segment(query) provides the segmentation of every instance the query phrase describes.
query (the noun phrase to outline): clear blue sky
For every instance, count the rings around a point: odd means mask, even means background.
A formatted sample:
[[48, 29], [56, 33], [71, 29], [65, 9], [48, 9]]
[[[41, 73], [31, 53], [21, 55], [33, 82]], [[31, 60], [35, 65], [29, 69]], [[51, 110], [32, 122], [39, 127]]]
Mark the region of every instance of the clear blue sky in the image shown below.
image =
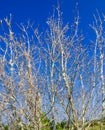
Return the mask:
[[[12, 13], [14, 20], [14, 21], [19, 23], [22, 22], [24, 23], [25, 22], [29, 19], [37, 24], [38, 24], [43, 27], [44, 24], [45, 26], [45, 22], [52, 12], [53, 8], [53, 5], [57, 6], [57, 0], [4, 0], [0, 0], [0, 19], [2, 19], [4, 17], [9, 16], [10, 13]], [[58, 0], [61, 4], [61, 8], [63, 12], [63, 16], [64, 20], [65, 23], [70, 21], [70, 23], [72, 19], [74, 14], [75, 14], [73, 10], [74, 10], [75, 4], [78, 1], [79, 4], [79, 8], [81, 20], [80, 20], [82, 27], [82, 29], [87, 30], [88, 26], [88, 24], [92, 23], [93, 16], [93, 13], [96, 13], [96, 9], [100, 10], [99, 11], [99, 12], [103, 12], [105, 15], [105, 0], [62, 0]]]

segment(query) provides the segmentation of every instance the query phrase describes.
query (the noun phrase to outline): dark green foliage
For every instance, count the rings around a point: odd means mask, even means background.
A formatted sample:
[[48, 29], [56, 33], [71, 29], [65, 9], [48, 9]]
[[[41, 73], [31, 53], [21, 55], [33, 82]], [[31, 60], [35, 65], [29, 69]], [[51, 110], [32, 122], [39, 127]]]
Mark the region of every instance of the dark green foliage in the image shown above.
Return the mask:
[[102, 121], [105, 122], [105, 117], [103, 117]]
[[8, 130], [8, 127], [10, 126], [4, 125], [3, 128], [4, 130]]
[[[42, 123], [42, 129], [40, 130], [51, 130], [51, 128], [52, 124], [50, 120], [46, 115], [46, 113], [42, 113], [40, 118]], [[19, 122], [22, 122], [21, 119], [18, 119], [16, 123], [15, 121], [15, 127], [16, 129], [14, 130], [22, 130], [23, 127], [24, 130], [34, 130], [32, 126], [24, 123], [22, 123], [22, 128], [19, 126]], [[63, 129], [68, 130], [67, 123], [67, 121], [61, 121], [63, 122], [56, 123], [56, 130], [65, 130]], [[100, 126], [100, 120], [93, 120], [91, 123], [89, 130], [98, 130], [98, 129]], [[9, 125], [3, 125], [3, 130], [9, 130], [11, 128], [12, 124], [7, 124]], [[105, 127], [105, 117], [102, 122], [103, 122], [103, 127]], [[73, 130], [77, 130], [78, 129], [73, 127]]]
[[65, 128], [66, 128], [67, 123], [64, 121], [60, 122], [62, 123], [57, 123], [56, 128], [57, 130], [61, 130]]
[[42, 130], [50, 130], [51, 126], [51, 123], [49, 118], [47, 117], [45, 112], [44, 111], [41, 115], [40, 120], [41, 118], [42, 126]]

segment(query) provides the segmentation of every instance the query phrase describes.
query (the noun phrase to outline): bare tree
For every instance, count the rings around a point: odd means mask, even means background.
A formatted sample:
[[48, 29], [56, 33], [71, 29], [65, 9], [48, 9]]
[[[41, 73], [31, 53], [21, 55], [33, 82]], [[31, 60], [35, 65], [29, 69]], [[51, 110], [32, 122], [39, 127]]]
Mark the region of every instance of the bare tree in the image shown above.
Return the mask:
[[[40, 130], [46, 128], [46, 124], [41, 123], [47, 116], [50, 121], [48, 125], [50, 130], [56, 130], [57, 126], [57, 121], [65, 120], [66, 124], [64, 129], [73, 130], [82, 130], [89, 129], [93, 121], [101, 119], [100, 128], [102, 130], [103, 120], [105, 112], [105, 73], [104, 61], [105, 45], [104, 22], [98, 13], [98, 18], [94, 15], [95, 21], [91, 27], [94, 31], [96, 35], [95, 41], [90, 45], [84, 46], [82, 42], [83, 42], [84, 38], [80, 32], [79, 21], [80, 20], [78, 11], [71, 26], [68, 24], [64, 25], [62, 18], [62, 13], [59, 6], [54, 10], [54, 14], [47, 20], [48, 29], [42, 33], [37, 32], [39, 28], [35, 29], [33, 23], [28, 22], [26, 26], [22, 24], [18, 25], [18, 31], [19, 33], [15, 33], [15, 29], [13, 29], [12, 18], [11, 14], [9, 18], [5, 18], [1, 23], [0, 46], [0, 124], [3, 130], [3, 124], [7, 124], [10, 130], [27, 129]], [[45, 113], [44, 117], [42, 111], [46, 112]]]
[[100, 107], [101, 111], [101, 114], [100, 119], [101, 117], [101, 122], [100, 129], [102, 130], [102, 122], [104, 117], [105, 109], [104, 111], [105, 107], [105, 104], [104, 106], [105, 102], [105, 84], [104, 86], [105, 82], [104, 69], [104, 63], [105, 57], [104, 59], [105, 51], [105, 43], [104, 28], [104, 23], [105, 25], [104, 21], [104, 17], [103, 15], [103, 19], [97, 10], [97, 16], [94, 15], [94, 20], [95, 18], [94, 22], [95, 21], [92, 26], [91, 26], [95, 33], [96, 37], [95, 48], [96, 62], [98, 62], [99, 66], [98, 70], [99, 72], [100, 82], [99, 87], [100, 85], [100, 91], [101, 95], [100, 97], [101, 105], [101, 109]]
[[[11, 124], [14, 126], [10, 126], [10, 129], [19, 129], [15, 126], [18, 120], [23, 121], [19, 123], [21, 125], [18, 127], [24, 127], [22, 126], [23, 124], [21, 123], [28, 123], [31, 128], [40, 130], [41, 128], [40, 113], [41, 115], [41, 103], [40, 96], [38, 88], [40, 82], [38, 81], [39, 77], [39, 71], [40, 65], [39, 61], [40, 59], [38, 56], [39, 52], [38, 47], [35, 42], [36, 42], [35, 37], [35, 28], [34, 30], [29, 22], [26, 27], [22, 25], [18, 27], [21, 31], [21, 36], [15, 35], [12, 29], [12, 24], [11, 15], [9, 20], [7, 17], [4, 21], [7, 26], [8, 29], [7, 34], [5, 31], [3, 36], [1, 35], [0, 37], [2, 46], [1, 47], [1, 63], [2, 65], [0, 69], [1, 70], [0, 79], [1, 84], [2, 88], [1, 91], [1, 95], [2, 101], [1, 99], [2, 104], [1, 109], [2, 114], [1, 115], [8, 121], [6, 122]], [[29, 37], [29, 32], [30, 30], [31, 34]], [[8, 116], [6, 115], [8, 112]], [[9, 35], [8, 33], [9, 30]], [[33, 56], [36, 55], [35, 57]]]

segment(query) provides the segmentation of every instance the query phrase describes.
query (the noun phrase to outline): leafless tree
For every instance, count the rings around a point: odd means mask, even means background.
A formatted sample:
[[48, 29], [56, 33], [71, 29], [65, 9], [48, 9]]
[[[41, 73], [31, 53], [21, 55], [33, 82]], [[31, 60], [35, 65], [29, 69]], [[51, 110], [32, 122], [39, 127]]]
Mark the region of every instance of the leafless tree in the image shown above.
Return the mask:
[[[100, 129], [102, 130], [102, 123], [104, 116], [105, 112], [105, 74], [104, 63], [105, 43], [104, 22], [98, 13], [98, 17], [94, 16], [95, 21], [91, 27], [94, 31], [96, 35], [95, 41], [85, 47], [83, 44], [84, 36], [80, 33], [79, 20], [80, 22], [79, 12], [75, 17], [72, 25], [67, 24], [65, 25], [62, 18], [62, 13], [59, 6], [54, 10], [54, 14], [47, 20], [48, 29], [42, 33], [37, 32], [39, 28], [35, 29], [33, 24], [29, 22], [24, 26], [23, 24], [17, 25], [18, 31], [21, 33], [16, 33], [12, 23], [12, 17], [10, 14], [10, 18], [6, 18], [1, 22], [0, 47], [0, 124], [2, 128], [3, 124], [9, 124], [9, 130], [15, 130], [21, 128], [22, 130], [27, 129], [31, 128], [36, 130], [40, 130], [46, 126], [46, 124], [42, 124], [42, 119], [43, 121], [46, 115], [50, 120], [49, 125], [50, 129], [56, 130], [56, 122], [64, 120], [66, 117], [67, 126], [64, 126], [69, 130], [75, 129], [76, 130], [81, 130], [88, 129], [92, 123], [92, 121], [102, 119], [100, 125]], [[43, 117], [41, 120], [43, 110], [46, 113]]]
[[[3, 119], [4, 121], [4, 117], [8, 124], [9, 122], [13, 124], [14, 125], [9, 128], [12, 129], [18, 129], [16, 125], [15, 127], [17, 121], [23, 121], [18, 124], [22, 127], [24, 121], [24, 123], [28, 123], [32, 128], [40, 130], [41, 128], [40, 116], [41, 112], [41, 103], [39, 91], [38, 89], [40, 80], [39, 82], [38, 79], [39, 79], [40, 57], [37, 55], [40, 53], [35, 39], [35, 35], [36, 31], [29, 23], [26, 27], [22, 25], [18, 25], [19, 29], [20, 29], [21, 33], [20, 35], [14, 33], [12, 29], [12, 16], [10, 16], [10, 19], [6, 18], [5, 20], [4, 18], [4, 23], [7, 28], [6, 32], [5, 32], [0, 36], [1, 44], [1, 56], [0, 60], [1, 65], [0, 70], [1, 71], [0, 76], [1, 87], [2, 87], [0, 91], [1, 99], [1, 105], [0, 109], [2, 113]], [[31, 35], [28, 35], [30, 31]], [[41, 80], [41, 75], [40, 78]]]
[[104, 59], [105, 51], [105, 39], [104, 24], [105, 26], [104, 18], [104, 14], [102, 18], [98, 11], [97, 10], [97, 15], [98, 16], [94, 15], [94, 21], [95, 21], [92, 26], [91, 26], [94, 31], [96, 36], [95, 47], [95, 60], [96, 64], [98, 63], [99, 65], [97, 69], [95, 71], [99, 70], [98, 71], [99, 73], [98, 77], [99, 75], [99, 80], [100, 94], [100, 98], [101, 104], [100, 102], [101, 106], [100, 104], [101, 108], [100, 106], [101, 113], [100, 118], [101, 118], [101, 122], [100, 129], [102, 130], [102, 122], [105, 115], [104, 116], [105, 112], [104, 113], [105, 109], [105, 69], [104, 71], [105, 65], [104, 66], [105, 57]]

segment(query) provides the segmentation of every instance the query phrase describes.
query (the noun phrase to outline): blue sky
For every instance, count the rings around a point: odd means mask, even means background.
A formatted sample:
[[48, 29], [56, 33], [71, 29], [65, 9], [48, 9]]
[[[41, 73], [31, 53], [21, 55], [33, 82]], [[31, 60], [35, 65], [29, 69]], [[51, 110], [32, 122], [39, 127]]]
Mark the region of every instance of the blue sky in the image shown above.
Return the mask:
[[[9, 13], [12, 13], [14, 17], [14, 19], [20, 22], [24, 22], [24, 20], [30, 19], [34, 21], [39, 24], [47, 19], [52, 11], [52, 9], [53, 5], [57, 6], [57, 0], [0, 0], [0, 16], [1, 18], [9, 15]], [[86, 23], [91, 20], [92, 14], [96, 11], [96, 7], [99, 11], [101, 11], [105, 13], [105, 0], [58, 0], [61, 5], [61, 7], [64, 13], [65, 20], [70, 19], [73, 15], [73, 10], [75, 6], [76, 1], [78, 1], [79, 5], [80, 17], [81, 15], [82, 20], [86, 22]]]
[[61, 4], [61, 8], [63, 12], [63, 15], [64, 23], [71, 22], [73, 19], [73, 17], [75, 14], [74, 10], [76, 2], [78, 2], [79, 6], [78, 7], [80, 14], [80, 20], [81, 30], [85, 31], [82, 33], [86, 33], [86, 37], [88, 35], [88, 31], [89, 27], [88, 25], [93, 22], [93, 14], [96, 13], [96, 9], [98, 9], [101, 14], [102, 11], [105, 15], [105, 0], [5, 0], [0, 0], [0, 19], [5, 18], [3, 17], [9, 16], [9, 15], [11, 12], [13, 16], [13, 20], [18, 23], [26, 23], [29, 19], [37, 25], [41, 25], [40, 26], [43, 30], [46, 26], [46, 24], [45, 24], [48, 17], [52, 14], [53, 9], [54, 8], [52, 7], [57, 5], [57, 1]]

